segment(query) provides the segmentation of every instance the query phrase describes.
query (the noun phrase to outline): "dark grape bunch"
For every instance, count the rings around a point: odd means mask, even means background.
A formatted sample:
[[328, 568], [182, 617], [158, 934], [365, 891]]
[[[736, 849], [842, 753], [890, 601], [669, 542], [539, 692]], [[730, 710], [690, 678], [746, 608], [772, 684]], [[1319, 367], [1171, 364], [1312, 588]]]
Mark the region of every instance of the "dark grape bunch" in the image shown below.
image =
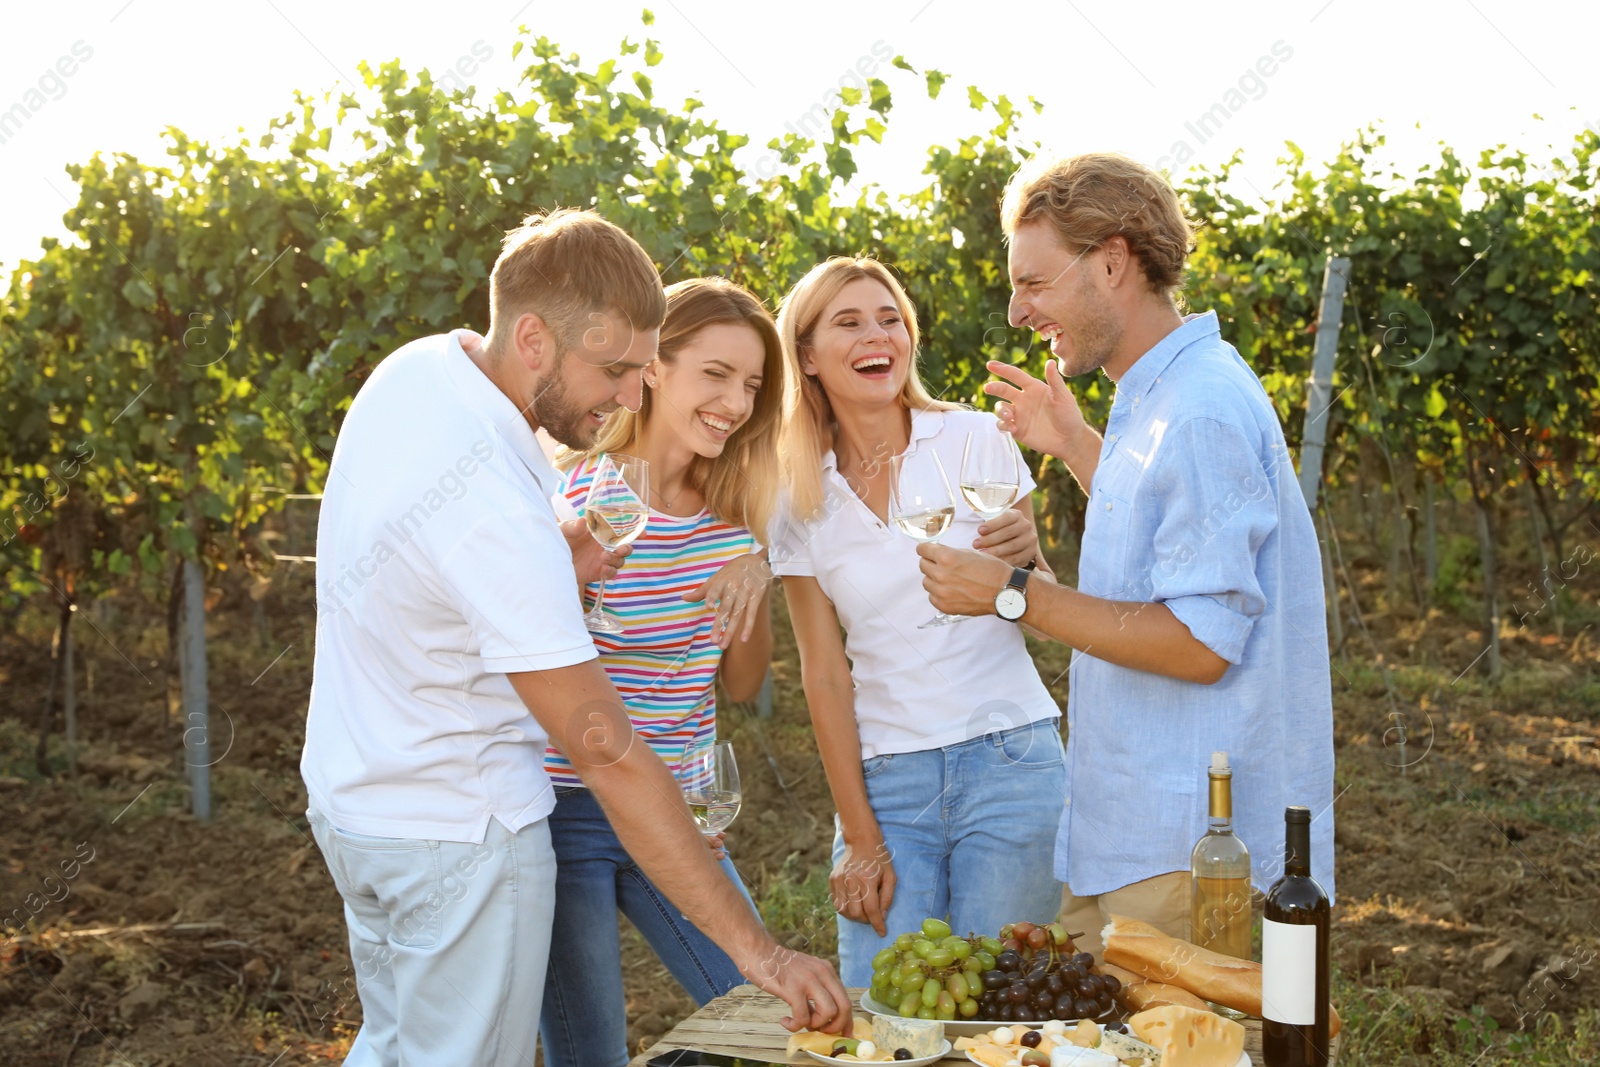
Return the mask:
[[901, 933], [892, 946], [881, 950], [873, 960], [872, 999], [900, 1012], [901, 1016], [943, 1020], [960, 1018], [1004, 1022], [1039, 1022], [1051, 1019], [1103, 1019], [1117, 1012], [1114, 998], [1121, 985], [1115, 977], [1094, 972], [1092, 955], [1077, 952], [1067, 931], [1059, 922], [1044, 926], [1023, 922], [1003, 927], [999, 938], [953, 935], [948, 924], [934, 918], [923, 922], [921, 934]]

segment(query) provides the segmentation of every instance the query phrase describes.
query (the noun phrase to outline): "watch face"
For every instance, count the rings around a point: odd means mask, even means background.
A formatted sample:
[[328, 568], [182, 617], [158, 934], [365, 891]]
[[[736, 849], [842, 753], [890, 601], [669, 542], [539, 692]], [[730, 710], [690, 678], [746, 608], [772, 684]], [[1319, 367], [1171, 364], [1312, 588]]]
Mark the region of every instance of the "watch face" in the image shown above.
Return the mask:
[[1002, 618], [1012, 622], [1021, 618], [1026, 609], [1026, 596], [1022, 591], [1011, 586], [1007, 586], [998, 593], [995, 600], [997, 614]]

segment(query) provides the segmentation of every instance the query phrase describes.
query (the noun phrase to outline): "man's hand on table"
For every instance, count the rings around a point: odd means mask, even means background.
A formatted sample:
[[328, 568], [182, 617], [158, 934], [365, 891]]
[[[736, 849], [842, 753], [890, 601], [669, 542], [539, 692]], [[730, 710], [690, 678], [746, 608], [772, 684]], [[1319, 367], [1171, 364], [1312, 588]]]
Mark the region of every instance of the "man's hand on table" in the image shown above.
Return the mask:
[[833, 967], [823, 960], [780, 946], [768, 937], [766, 945], [752, 965], [735, 958], [741, 973], [759, 988], [782, 999], [789, 1005], [791, 1014], [780, 1020], [783, 1026], [792, 1032], [803, 1029], [851, 1036], [853, 1020], [851, 1000]]

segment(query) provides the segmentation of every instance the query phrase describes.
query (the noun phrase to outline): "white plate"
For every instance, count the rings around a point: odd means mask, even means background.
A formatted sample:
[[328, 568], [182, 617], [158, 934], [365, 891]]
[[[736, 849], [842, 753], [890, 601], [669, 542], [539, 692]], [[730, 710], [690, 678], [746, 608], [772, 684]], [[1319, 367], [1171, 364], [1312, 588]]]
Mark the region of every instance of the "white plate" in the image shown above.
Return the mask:
[[[1247, 1052], [1242, 1052], [1240, 1058], [1234, 1067], [1252, 1067], [1252, 1061]], [[967, 1059], [978, 1067], [988, 1067], [973, 1056], [968, 1050], [965, 1054]], [[1000, 1024], [1003, 1025], [1012, 1025], [1010, 1024]]]
[[[1019, 1026], [1037, 1029], [1039, 1023], [1018, 1023], [960, 1018], [943, 1022], [946, 1037], [974, 1037], [1002, 1026]], [[860, 1007], [871, 1014], [897, 1018], [901, 1017], [899, 1012], [873, 1000], [870, 994], [863, 992], [860, 1001]], [[1079, 1020], [1061, 1020], [1068, 1025], [1073, 1025]]]
[[[892, 1061], [882, 1061], [882, 1067], [928, 1067], [948, 1054], [953, 1046], [946, 1039], [940, 1052], [932, 1056]], [[807, 1054], [819, 1062], [834, 1067], [859, 1067], [863, 1061], [841, 1060], [806, 1049]]]

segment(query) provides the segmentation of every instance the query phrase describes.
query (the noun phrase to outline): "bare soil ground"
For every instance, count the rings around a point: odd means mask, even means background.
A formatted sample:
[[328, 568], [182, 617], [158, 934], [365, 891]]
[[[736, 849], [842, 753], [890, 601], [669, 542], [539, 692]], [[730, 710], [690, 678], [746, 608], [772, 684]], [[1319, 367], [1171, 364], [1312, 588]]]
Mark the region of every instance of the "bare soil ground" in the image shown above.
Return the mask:
[[[170, 711], [163, 673], [165, 615], [132, 595], [113, 597], [96, 630], [82, 616], [76, 630], [94, 687], [81, 695], [78, 777], [68, 777], [58, 731], [50, 749], [53, 777], [36, 774], [32, 751], [46, 680], [49, 610], [42, 604], [0, 640], [0, 922], [11, 928], [0, 952], [0, 1060], [10, 1065], [249, 1065], [284, 1067], [340, 1060], [360, 1021], [338, 897], [308, 833], [298, 763], [312, 659], [310, 575], [303, 569], [281, 576], [258, 613], [241, 589], [228, 588], [210, 618], [214, 821], [203, 827], [188, 814], [180, 723]], [[1423, 613], [1404, 601], [1376, 610], [1387, 583], [1378, 564], [1350, 559], [1367, 613], [1335, 667], [1339, 891], [1334, 946], [1348, 1031], [1344, 1063], [1425, 1062], [1497, 1027], [1503, 1035], [1537, 1019], [1562, 1027], [1560, 1041], [1582, 1063], [1593, 1049], [1600, 949], [1600, 582], [1585, 574], [1571, 584], [1560, 634], [1552, 610], [1505, 628], [1507, 675], [1497, 688], [1482, 680], [1482, 630], [1454, 609]], [[828, 956], [835, 946], [825, 886], [833, 813], [800, 693], [796, 657], [780, 617], [773, 718], [727, 709], [723, 731], [737, 742], [747, 794], [729, 845], [770, 926], [789, 944]], [[651, 1042], [694, 1007], [634, 934], [626, 942], [631, 1048]], [[1040, 672], [1065, 701], [1065, 650], [1036, 645]]]

